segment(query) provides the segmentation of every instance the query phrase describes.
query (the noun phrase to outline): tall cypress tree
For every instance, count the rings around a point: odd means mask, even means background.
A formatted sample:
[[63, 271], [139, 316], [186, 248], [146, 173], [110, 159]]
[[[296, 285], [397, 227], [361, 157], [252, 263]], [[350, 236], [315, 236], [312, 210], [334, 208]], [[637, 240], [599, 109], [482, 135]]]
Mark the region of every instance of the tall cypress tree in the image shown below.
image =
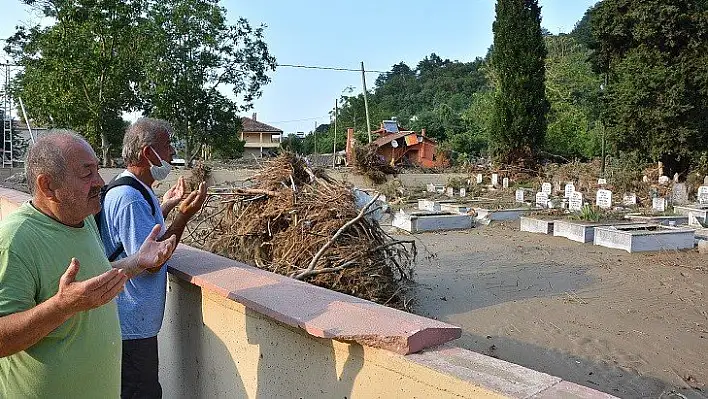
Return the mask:
[[545, 95], [545, 65], [546, 51], [541, 28], [541, 10], [537, 0], [498, 0], [496, 6], [496, 19], [493, 25], [494, 36], [492, 58], [496, 87], [490, 147], [495, 160], [505, 163], [533, 162], [538, 151], [542, 147], [547, 128], [546, 115], [550, 107]]

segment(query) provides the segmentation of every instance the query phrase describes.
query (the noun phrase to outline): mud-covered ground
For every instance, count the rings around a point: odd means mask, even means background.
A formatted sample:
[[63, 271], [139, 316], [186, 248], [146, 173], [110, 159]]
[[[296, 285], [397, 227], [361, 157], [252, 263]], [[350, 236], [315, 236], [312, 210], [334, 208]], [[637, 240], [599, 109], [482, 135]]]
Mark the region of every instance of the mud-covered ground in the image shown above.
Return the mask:
[[419, 234], [420, 243], [437, 256], [433, 261], [421, 260], [417, 267], [417, 303], [414, 312], [461, 326], [464, 332], [457, 345], [622, 397], [633, 398], [700, 398], [708, 396], [708, 306], [706, 299], [708, 284], [708, 256], [692, 251], [636, 254], [573, 242], [564, 238], [519, 232], [517, 222], [457, 232]]

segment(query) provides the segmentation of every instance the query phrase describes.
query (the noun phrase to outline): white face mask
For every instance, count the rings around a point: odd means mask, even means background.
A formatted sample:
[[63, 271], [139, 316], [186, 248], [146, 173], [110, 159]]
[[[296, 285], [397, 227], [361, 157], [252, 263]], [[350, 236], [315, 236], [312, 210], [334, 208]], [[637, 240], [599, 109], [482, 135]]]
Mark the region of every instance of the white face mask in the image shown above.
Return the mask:
[[152, 176], [155, 180], [160, 181], [164, 180], [168, 176], [172, 169], [172, 165], [163, 160], [151, 146], [150, 148], [160, 161], [162, 165], [158, 166], [154, 165], [150, 160], [149, 162], [151, 163], [150, 170]]

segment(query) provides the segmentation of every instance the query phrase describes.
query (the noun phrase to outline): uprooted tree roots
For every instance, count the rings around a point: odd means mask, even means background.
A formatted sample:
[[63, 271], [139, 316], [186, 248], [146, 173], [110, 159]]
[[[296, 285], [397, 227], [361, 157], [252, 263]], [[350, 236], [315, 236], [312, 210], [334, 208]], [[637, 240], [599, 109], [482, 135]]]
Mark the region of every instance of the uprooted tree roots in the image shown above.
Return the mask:
[[398, 171], [392, 166], [388, 164], [380, 158], [376, 152], [376, 147], [372, 145], [366, 146], [353, 146], [354, 156], [354, 163], [355, 172], [368, 178], [375, 184], [384, 184], [387, 180], [387, 175], [396, 175]]
[[369, 215], [377, 210], [375, 197], [359, 210], [355, 204], [355, 196], [351, 187], [331, 179], [321, 171], [310, 169], [303, 159], [291, 154], [284, 154], [267, 163], [252, 180], [253, 186], [211, 196], [190, 235], [194, 243], [215, 253], [255, 265], [260, 268], [306, 281], [310, 283], [400, 309], [407, 309], [410, 303], [407, 288], [411, 279], [416, 253], [415, 242], [397, 240], [388, 235]]

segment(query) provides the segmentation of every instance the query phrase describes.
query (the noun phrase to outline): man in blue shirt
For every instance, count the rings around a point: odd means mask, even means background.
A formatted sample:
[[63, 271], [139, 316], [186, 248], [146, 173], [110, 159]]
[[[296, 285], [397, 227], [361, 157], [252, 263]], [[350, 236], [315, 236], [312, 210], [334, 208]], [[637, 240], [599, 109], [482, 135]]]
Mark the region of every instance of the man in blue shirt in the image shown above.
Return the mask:
[[[121, 251], [118, 259], [136, 252], [155, 224], [162, 225], [161, 238], [175, 235], [179, 241], [188, 221], [200, 209], [206, 198], [206, 186], [204, 182], [184, 199], [185, 186], [183, 177], [164, 195], [161, 205], [151, 188], [155, 181], [165, 179], [170, 172], [172, 159], [175, 151], [170, 142], [172, 128], [166, 121], [149, 118], [140, 118], [128, 128], [124, 137], [122, 154], [127, 168], [116, 178], [127, 177], [136, 179], [149, 195], [152, 205], [147, 202], [141, 191], [130, 185], [119, 185], [106, 192], [99, 226], [106, 255]], [[158, 380], [158, 358], [157, 337], [164, 315], [166, 291], [166, 267], [151, 269], [129, 280], [116, 300], [118, 307], [123, 343], [121, 387], [121, 398], [161, 398], [162, 390]], [[177, 214], [169, 227], [165, 228], [165, 218], [177, 206]]]

